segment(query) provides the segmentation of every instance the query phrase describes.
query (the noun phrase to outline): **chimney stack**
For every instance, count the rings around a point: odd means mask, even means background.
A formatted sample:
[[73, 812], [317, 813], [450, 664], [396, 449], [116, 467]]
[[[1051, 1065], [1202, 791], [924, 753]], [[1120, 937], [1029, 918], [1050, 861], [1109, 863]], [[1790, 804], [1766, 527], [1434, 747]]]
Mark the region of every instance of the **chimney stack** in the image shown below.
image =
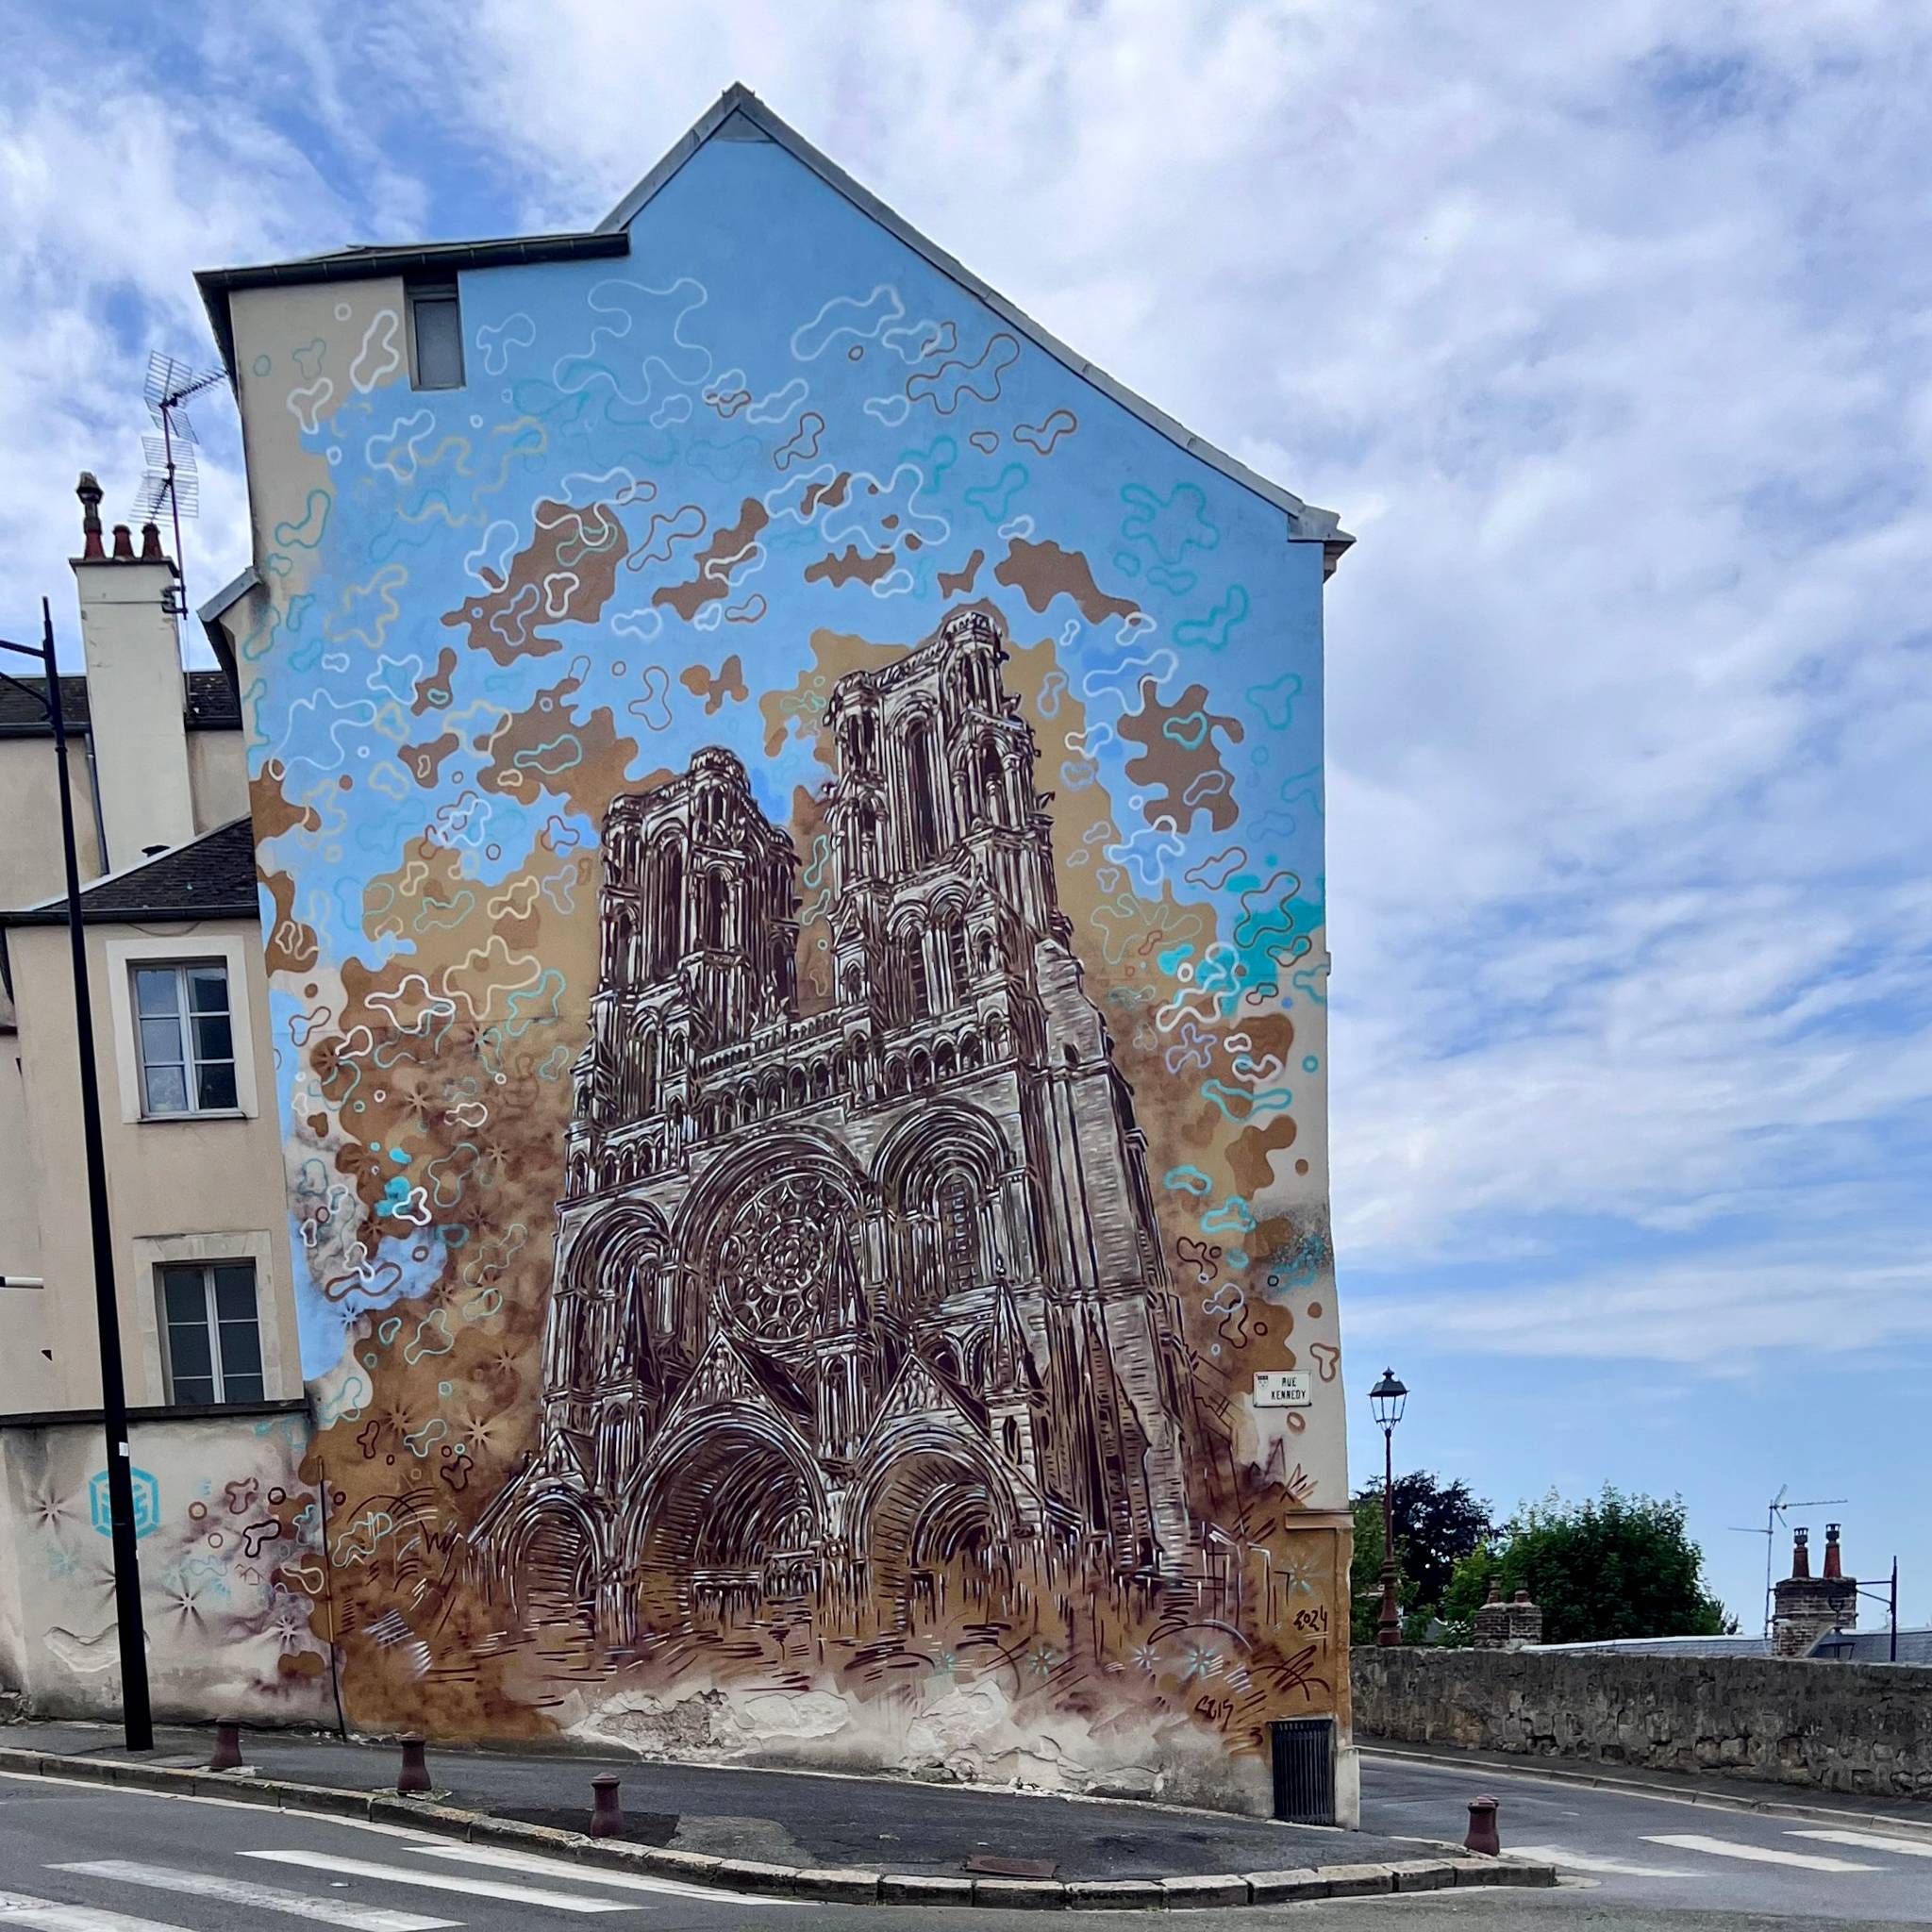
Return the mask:
[[1807, 1657], [1819, 1639], [1834, 1630], [1855, 1630], [1857, 1611], [1857, 1580], [1842, 1576], [1838, 1524], [1826, 1525], [1826, 1543], [1822, 1575], [1812, 1576], [1808, 1555], [1808, 1529], [1795, 1528], [1791, 1576], [1775, 1584], [1774, 1651], [1780, 1657]]
[[103, 496], [102, 488], [92, 473], [82, 471], [75, 492], [83, 507], [83, 560], [99, 560], [104, 558], [103, 529], [99, 508]]
[[143, 525], [138, 554], [127, 524], [114, 525], [110, 551], [103, 552], [100, 517], [101, 487], [92, 473], [82, 473], [75, 491], [83, 509], [83, 554], [74, 559], [89, 694], [89, 721], [104, 839], [103, 870], [125, 870], [152, 847], [183, 845], [196, 836], [184, 712], [186, 691], [175, 612], [179, 576], [153, 521]]

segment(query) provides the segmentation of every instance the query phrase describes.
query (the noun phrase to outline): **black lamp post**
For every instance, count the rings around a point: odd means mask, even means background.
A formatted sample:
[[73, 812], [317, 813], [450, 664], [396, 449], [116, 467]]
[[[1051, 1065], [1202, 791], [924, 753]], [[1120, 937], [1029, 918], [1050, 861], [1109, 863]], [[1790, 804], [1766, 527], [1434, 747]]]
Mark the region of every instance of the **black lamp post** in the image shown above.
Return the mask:
[[151, 1750], [153, 1738], [141, 1593], [126, 1407], [88, 965], [83, 923], [63, 708], [49, 603], [42, 599], [43, 637], [38, 648], [0, 640], [0, 651], [42, 660], [45, 688], [43, 695], [0, 672], [0, 678], [42, 703], [51, 726], [57, 762], [91, 1224], [107, 1457], [107, 1474], [126, 1746], [131, 1752]]
[[1383, 1376], [1371, 1391], [1372, 1407], [1375, 1422], [1385, 1435], [1384, 1558], [1381, 1574], [1382, 1602], [1376, 1639], [1378, 1646], [1392, 1647], [1401, 1642], [1401, 1620], [1398, 1600], [1398, 1572], [1392, 1517], [1392, 1431], [1402, 1417], [1407, 1391], [1391, 1369], [1385, 1369]]

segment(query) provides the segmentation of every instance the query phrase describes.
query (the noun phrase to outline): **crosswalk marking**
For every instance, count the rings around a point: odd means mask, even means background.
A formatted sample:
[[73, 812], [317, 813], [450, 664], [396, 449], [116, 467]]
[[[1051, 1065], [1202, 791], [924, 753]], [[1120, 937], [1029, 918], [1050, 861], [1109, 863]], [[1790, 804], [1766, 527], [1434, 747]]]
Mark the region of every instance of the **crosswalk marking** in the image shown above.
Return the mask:
[[299, 1849], [261, 1849], [242, 1851], [239, 1856], [307, 1868], [345, 1876], [365, 1876], [403, 1884], [545, 1907], [558, 1910], [586, 1913], [599, 1913], [639, 1909], [625, 1902], [549, 1890], [455, 1874], [425, 1871]]
[[1884, 1868], [1820, 1855], [1812, 1855], [1693, 1834], [1674, 1835], [1645, 1835], [1648, 1842], [1717, 1856], [1822, 1872], [1845, 1874], [1879, 1871]]
[[1674, 1879], [1707, 1876], [1711, 1874], [1684, 1869], [1645, 1866], [1615, 1857], [1574, 1851], [1554, 1844], [1520, 1845], [1512, 1843], [1508, 1848], [1511, 1856], [1539, 1860], [1590, 1873], [1635, 1877]]
[[[719, 1902], [721, 1892], [715, 1888], [702, 1888], [669, 1878], [575, 1866], [528, 1852], [457, 1843], [416, 1843], [408, 1848], [416, 1853], [473, 1864], [575, 1881]], [[733, 1902], [744, 1906], [784, 1906], [795, 1902], [733, 1893]]]
[[1844, 1845], [1865, 1850], [1928, 1858], [1932, 1858], [1932, 1840], [1914, 1840], [1870, 1832], [1840, 1828], [1792, 1829], [1786, 1835]]
[[0, 1891], [0, 1925], [26, 1927], [31, 1932], [185, 1932], [185, 1928], [168, 1923], [133, 1918], [121, 1913], [62, 1904], [22, 1893]]
[[347, 1928], [352, 1932], [441, 1932], [461, 1923], [377, 1907], [355, 1905], [345, 1900], [322, 1898], [218, 1874], [186, 1871], [126, 1860], [102, 1860], [54, 1865], [49, 1869], [206, 1897]]

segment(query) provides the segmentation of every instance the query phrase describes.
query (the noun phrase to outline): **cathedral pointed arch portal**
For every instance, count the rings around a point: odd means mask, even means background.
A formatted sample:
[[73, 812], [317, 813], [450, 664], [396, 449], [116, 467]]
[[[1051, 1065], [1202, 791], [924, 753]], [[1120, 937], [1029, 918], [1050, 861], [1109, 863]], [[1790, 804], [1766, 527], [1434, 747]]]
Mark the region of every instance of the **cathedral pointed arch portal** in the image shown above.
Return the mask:
[[1105, 1021], [1085, 994], [1057, 892], [1050, 814], [1034, 787], [1035, 745], [1001, 677], [1006, 645], [987, 613], [968, 608], [886, 668], [840, 679], [825, 708], [837, 772], [820, 802], [833, 917], [830, 1002], [804, 1017], [796, 991], [797, 849], [759, 808], [737, 757], [710, 747], [669, 782], [613, 800], [604, 826], [600, 968], [565, 1141], [541, 1437], [528, 1463], [477, 1525], [472, 1557], [501, 1602], [529, 1617], [573, 1591], [602, 1642], [624, 1645], [780, 1622], [844, 1644], [905, 1635], [963, 1607], [995, 1618], [1013, 1594], [1164, 1592], [1192, 1611], [1219, 1611], [1226, 1579], [1190, 1492], [1228, 1453], [1200, 1393], [1151, 1210], [1142, 1140]]

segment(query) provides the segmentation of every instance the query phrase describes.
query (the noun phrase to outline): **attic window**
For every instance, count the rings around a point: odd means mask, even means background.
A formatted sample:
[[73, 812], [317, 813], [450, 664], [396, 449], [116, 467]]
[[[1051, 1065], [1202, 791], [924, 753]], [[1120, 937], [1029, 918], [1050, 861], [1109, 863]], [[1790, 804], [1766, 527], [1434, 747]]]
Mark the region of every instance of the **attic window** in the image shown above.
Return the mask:
[[461, 318], [457, 279], [453, 276], [411, 276], [406, 286], [409, 324], [409, 345], [412, 387], [418, 390], [459, 389], [464, 385]]

